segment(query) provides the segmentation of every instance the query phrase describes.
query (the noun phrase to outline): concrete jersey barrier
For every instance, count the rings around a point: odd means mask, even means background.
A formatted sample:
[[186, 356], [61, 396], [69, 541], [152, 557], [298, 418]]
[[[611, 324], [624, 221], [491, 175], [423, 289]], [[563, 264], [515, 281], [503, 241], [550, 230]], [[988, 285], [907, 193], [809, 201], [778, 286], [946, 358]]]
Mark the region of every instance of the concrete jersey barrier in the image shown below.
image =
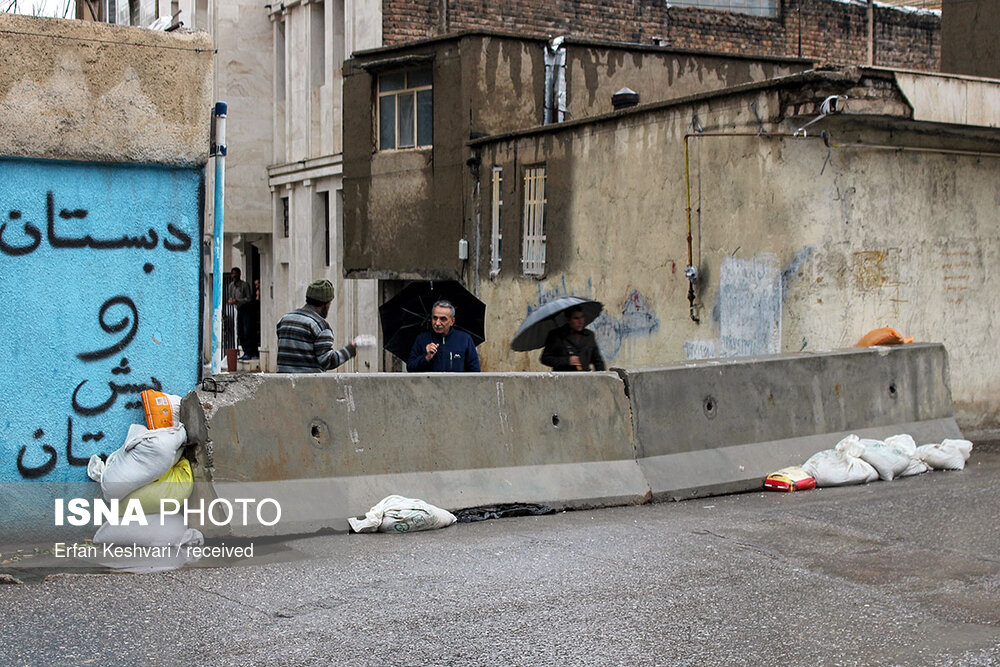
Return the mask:
[[450, 510], [488, 504], [520, 502], [574, 508], [647, 502], [651, 499], [684, 498], [760, 488], [764, 476], [778, 468], [799, 463], [850, 433], [879, 438], [909, 432], [920, 443], [961, 436], [952, 414], [945, 349], [936, 343], [899, 346], [697, 362], [670, 367], [601, 373], [393, 374], [252, 375], [239, 378], [220, 394], [200, 391], [185, 398], [182, 414], [192, 439], [199, 443], [197, 477], [206, 500], [273, 497], [282, 504], [282, 521], [276, 525], [227, 526], [233, 534], [248, 535], [305, 532], [323, 528], [346, 529], [346, 517], [361, 514], [387, 494], [415, 497]]
[[675, 499], [759, 489], [764, 476], [777, 469], [803, 463], [812, 453], [832, 447], [849, 433], [879, 439], [906, 432], [922, 443], [962, 436], [952, 414], [946, 351], [940, 344], [911, 344], [891, 347], [852, 348], [830, 352], [702, 361], [671, 367], [623, 371], [633, 412], [637, 456], [655, 499]]

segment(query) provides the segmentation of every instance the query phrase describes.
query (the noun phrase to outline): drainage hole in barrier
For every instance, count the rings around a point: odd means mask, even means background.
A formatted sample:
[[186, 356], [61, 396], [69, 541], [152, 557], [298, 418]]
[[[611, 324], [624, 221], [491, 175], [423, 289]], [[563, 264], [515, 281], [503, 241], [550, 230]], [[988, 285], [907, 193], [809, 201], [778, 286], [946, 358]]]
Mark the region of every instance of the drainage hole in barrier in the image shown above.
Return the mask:
[[558, 427], [560, 422], [560, 418], [557, 414], [553, 414], [552, 417], [552, 423], [554, 427]]
[[893, 383], [894, 384], [890, 384], [888, 389], [890, 397], [895, 398], [898, 396], [897, 389], [896, 385]]
[[707, 418], [712, 419], [717, 415], [717, 401], [710, 395], [705, 397], [703, 404], [703, 412]]
[[330, 431], [328, 425], [320, 419], [317, 418], [312, 420], [309, 426], [310, 437], [312, 445], [318, 448], [327, 448], [330, 444]]

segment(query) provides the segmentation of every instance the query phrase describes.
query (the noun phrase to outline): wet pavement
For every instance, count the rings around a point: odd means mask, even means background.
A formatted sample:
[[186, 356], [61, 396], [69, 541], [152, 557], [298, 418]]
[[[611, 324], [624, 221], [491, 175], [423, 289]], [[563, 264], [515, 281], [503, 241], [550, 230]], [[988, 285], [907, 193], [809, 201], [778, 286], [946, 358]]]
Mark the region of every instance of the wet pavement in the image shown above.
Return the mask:
[[24, 584], [0, 585], [0, 664], [563, 665], [991, 665], [1000, 663], [1000, 448], [977, 447], [964, 472], [933, 472], [892, 482], [791, 493], [762, 492], [679, 502], [457, 524], [444, 530], [408, 534], [324, 535], [277, 543], [255, 542], [254, 557], [223, 567], [208, 559], [185, 569], [149, 574], [59, 574], [27, 564], [33, 554], [0, 570], [21, 578]]

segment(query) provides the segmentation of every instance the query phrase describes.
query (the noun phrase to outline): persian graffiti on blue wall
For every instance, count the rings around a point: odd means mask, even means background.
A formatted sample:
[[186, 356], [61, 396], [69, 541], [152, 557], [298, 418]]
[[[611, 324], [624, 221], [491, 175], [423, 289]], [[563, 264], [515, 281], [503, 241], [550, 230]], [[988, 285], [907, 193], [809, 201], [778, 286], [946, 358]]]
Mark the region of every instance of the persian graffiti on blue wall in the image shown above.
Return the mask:
[[592, 279], [588, 279], [586, 289], [579, 291], [570, 291], [563, 276], [559, 285], [542, 290], [542, 283], [538, 283], [538, 299], [536, 304], [530, 304], [527, 309], [527, 314], [544, 304], [564, 296], [574, 296], [601, 301], [606, 305], [603, 312], [587, 327], [593, 330], [603, 357], [607, 361], [613, 360], [620, 350], [624, 339], [637, 336], [648, 336], [659, 328], [659, 319], [645, 298], [639, 291], [634, 289], [626, 295], [621, 307], [621, 316], [609, 315], [608, 310], [613, 306], [606, 300], [595, 296]]
[[0, 293], [4, 294], [0, 330], [0, 480], [85, 481], [89, 456], [113, 451], [122, 445], [130, 423], [145, 423], [139, 393], [147, 387], [181, 395], [194, 387], [199, 375], [201, 196], [204, 176], [201, 169], [0, 159]]

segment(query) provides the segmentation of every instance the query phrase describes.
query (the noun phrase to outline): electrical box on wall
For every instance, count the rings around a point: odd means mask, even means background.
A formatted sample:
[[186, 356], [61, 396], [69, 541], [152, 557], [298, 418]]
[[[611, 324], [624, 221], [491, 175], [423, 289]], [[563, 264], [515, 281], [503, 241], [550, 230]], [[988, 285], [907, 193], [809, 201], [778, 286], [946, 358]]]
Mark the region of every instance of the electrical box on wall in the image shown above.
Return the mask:
[[460, 239], [458, 246], [458, 258], [463, 261], [468, 259], [469, 255], [468, 242], [466, 239]]

